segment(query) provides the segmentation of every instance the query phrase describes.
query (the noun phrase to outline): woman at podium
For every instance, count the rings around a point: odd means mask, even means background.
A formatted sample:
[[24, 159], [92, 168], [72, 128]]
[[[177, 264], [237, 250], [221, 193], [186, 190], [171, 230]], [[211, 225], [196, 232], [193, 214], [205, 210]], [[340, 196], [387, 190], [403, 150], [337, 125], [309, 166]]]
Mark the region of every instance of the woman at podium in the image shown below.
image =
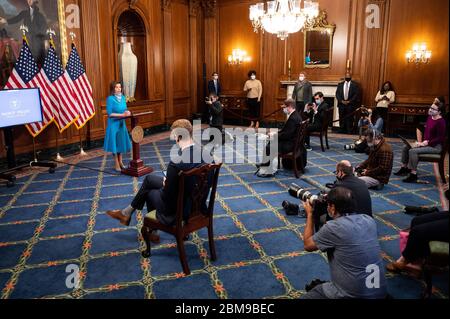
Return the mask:
[[104, 143], [104, 150], [113, 154], [115, 161], [115, 170], [119, 172], [125, 168], [122, 159], [122, 154], [131, 151], [131, 141], [127, 130], [125, 118], [132, 114], [127, 109], [126, 98], [122, 93], [122, 86], [120, 82], [115, 81], [111, 83], [110, 90], [110, 95], [107, 99], [106, 110], [107, 108], [108, 119], [107, 128]]

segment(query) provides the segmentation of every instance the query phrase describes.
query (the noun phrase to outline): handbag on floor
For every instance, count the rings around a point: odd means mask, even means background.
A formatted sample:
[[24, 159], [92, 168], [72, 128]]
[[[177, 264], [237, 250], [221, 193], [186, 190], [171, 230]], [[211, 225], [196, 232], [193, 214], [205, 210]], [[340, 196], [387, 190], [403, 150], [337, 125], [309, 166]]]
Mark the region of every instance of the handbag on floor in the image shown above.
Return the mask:
[[409, 234], [410, 230], [408, 229], [404, 230], [401, 230], [400, 233], [400, 251], [402, 254], [404, 250], [405, 250], [409, 236]]

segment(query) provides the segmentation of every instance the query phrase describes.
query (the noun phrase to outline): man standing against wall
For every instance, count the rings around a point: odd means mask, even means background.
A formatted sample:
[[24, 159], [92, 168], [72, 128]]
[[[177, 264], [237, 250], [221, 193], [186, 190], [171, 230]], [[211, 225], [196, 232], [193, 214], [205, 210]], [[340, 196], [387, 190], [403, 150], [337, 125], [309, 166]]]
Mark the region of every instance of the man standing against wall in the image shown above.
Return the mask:
[[351, 73], [347, 72], [345, 76], [345, 81], [339, 84], [336, 93], [336, 99], [338, 100], [338, 104], [340, 124], [340, 128], [339, 133], [347, 134], [351, 134], [353, 132], [354, 124], [354, 115], [350, 115], [360, 106], [361, 101], [360, 96], [360, 90], [359, 86], [356, 82], [352, 81], [352, 77]]
[[299, 80], [295, 86], [294, 89], [293, 93], [292, 98], [296, 103], [296, 109], [299, 114], [303, 114], [306, 105], [313, 102], [312, 100], [313, 96], [312, 89], [312, 84], [306, 79], [306, 75], [303, 71], [299, 76]]

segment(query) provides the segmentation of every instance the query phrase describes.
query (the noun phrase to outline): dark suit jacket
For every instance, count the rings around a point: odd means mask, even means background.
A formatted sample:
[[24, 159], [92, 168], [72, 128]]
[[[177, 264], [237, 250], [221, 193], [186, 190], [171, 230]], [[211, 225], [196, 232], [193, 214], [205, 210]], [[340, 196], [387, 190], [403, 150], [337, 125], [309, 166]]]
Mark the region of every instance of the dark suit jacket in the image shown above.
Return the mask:
[[7, 20], [8, 24], [15, 24], [23, 22], [24, 25], [28, 27], [29, 31], [28, 35], [29, 45], [34, 57], [39, 64], [42, 64], [45, 58], [45, 41], [47, 37], [46, 33], [47, 29], [47, 22], [45, 17], [39, 11], [38, 7], [34, 7], [33, 17], [33, 21], [31, 21], [31, 16], [29, 8], [20, 12], [16, 17], [11, 18]]
[[315, 131], [320, 131], [322, 127], [322, 123], [327, 111], [329, 108], [328, 104], [324, 101], [323, 103], [319, 105], [317, 114], [314, 114], [313, 111], [307, 113], [308, 117], [310, 120], [309, 129]]
[[[348, 97], [348, 101], [351, 103], [348, 105], [354, 108], [358, 108], [360, 106], [361, 100], [361, 96], [359, 84], [353, 81], [351, 81]], [[344, 87], [345, 81], [340, 83], [339, 82], [336, 93], [336, 97], [338, 101], [338, 107], [341, 107], [346, 106], [341, 102], [345, 101], [344, 96]]]
[[[180, 163], [170, 162], [167, 168], [167, 173], [165, 187], [160, 190], [164, 209], [158, 210], [156, 211], [157, 218], [160, 222], [166, 225], [171, 225], [175, 222], [176, 218], [177, 203], [179, 187], [179, 171], [187, 171], [205, 164], [202, 158], [202, 149], [195, 145], [184, 150], [181, 156], [182, 160]], [[187, 218], [190, 212], [190, 203], [189, 196], [193, 189], [195, 181], [194, 177], [189, 178], [185, 178], [184, 193], [185, 202], [184, 213], [184, 217]], [[204, 206], [204, 210], [206, 213], [206, 204], [207, 194], [205, 194]]]
[[210, 80], [208, 83], [208, 94], [212, 94], [211, 93], [218, 95], [216, 96], [220, 96], [221, 92], [221, 87], [220, 80], [217, 81], [217, 91], [214, 84], [214, 80]]
[[213, 105], [208, 105], [211, 118], [210, 125], [218, 127], [223, 125], [223, 107], [219, 100], [217, 101], [212, 104]]
[[340, 181], [338, 180], [335, 185], [337, 186], [344, 187], [352, 191], [355, 200], [354, 203], [354, 207], [353, 211], [360, 214], [364, 214], [372, 216], [372, 204], [370, 194], [368, 190], [367, 186], [364, 181], [355, 176], [345, 176], [343, 180]]
[[286, 122], [283, 127], [278, 133], [278, 144], [279, 152], [284, 153], [288, 153], [292, 151], [294, 147], [295, 142], [298, 130], [299, 127], [302, 121], [300, 114], [296, 111], [294, 111]]

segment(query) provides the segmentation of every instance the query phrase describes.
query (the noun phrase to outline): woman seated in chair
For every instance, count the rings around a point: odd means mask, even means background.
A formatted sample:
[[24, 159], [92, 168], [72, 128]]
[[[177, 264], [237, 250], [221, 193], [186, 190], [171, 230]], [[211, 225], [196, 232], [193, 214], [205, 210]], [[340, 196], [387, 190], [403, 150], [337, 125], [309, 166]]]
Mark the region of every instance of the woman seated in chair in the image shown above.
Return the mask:
[[[409, 235], [406, 247], [402, 253], [401, 257], [396, 261], [387, 265], [387, 270], [392, 272], [405, 271], [416, 273], [420, 272], [424, 259], [430, 255], [429, 246], [429, 242], [434, 241], [449, 242], [449, 211], [445, 212], [433, 213], [417, 217], [414, 218], [411, 223]], [[448, 201], [449, 198], [449, 189], [444, 193]]]
[[[146, 176], [140, 189], [129, 206], [121, 210], [108, 211], [107, 214], [113, 218], [119, 220], [122, 225], [129, 226], [132, 214], [137, 210], [142, 210], [146, 202], [149, 213], [155, 210], [154, 216], [149, 216], [165, 225], [171, 226], [175, 221], [176, 216], [179, 181], [178, 173], [181, 171], [187, 171], [203, 165], [205, 163], [202, 158], [202, 149], [194, 144], [193, 137], [193, 128], [191, 124], [188, 120], [178, 120], [171, 126], [171, 140], [175, 140], [179, 149], [178, 154], [171, 153], [171, 161], [167, 168], [167, 177], [162, 177], [151, 174]], [[159, 237], [154, 231], [150, 238], [152, 242], [159, 243]], [[189, 188], [186, 184], [185, 189], [186, 195], [189, 191]]]
[[418, 181], [417, 170], [419, 159], [419, 154], [440, 154], [445, 143], [446, 133], [446, 121], [442, 116], [445, 110], [445, 105], [442, 103], [437, 103], [434, 101], [429, 110], [429, 116], [427, 120], [424, 137], [424, 141], [416, 143], [416, 147], [411, 148], [407, 146], [404, 147], [402, 157], [402, 166], [400, 170], [393, 175], [400, 176], [404, 176], [409, 175], [406, 179], [402, 180], [407, 183], [414, 183]]

